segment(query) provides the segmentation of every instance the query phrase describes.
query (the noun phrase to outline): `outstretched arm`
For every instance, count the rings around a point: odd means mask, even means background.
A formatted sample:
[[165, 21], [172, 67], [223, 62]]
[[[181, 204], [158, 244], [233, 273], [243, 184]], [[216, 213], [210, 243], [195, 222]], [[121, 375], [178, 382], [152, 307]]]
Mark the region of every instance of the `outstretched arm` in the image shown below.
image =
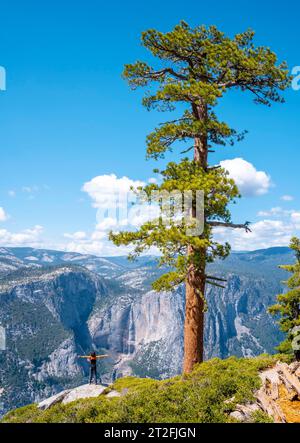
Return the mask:
[[97, 355], [96, 358], [104, 358], [109, 357], [109, 355]]

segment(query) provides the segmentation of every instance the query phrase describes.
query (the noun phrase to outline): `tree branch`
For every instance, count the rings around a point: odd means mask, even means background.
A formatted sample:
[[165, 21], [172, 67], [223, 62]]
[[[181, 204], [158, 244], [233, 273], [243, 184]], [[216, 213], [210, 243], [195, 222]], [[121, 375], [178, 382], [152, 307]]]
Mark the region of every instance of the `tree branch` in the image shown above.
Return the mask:
[[183, 154], [188, 152], [195, 148], [195, 146], [190, 146], [190, 147], [180, 152], [180, 154]]
[[248, 222], [248, 221], [243, 224], [236, 224], [228, 222], [209, 221], [207, 222], [210, 226], [215, 227], [227, 227], [237, 229], [245, 229], [246, 233], [251, 232], [251, 229], [249, 228], [250, 222]]
[[152, 71], [146, 74], [145, 77], [147, 78], [156, 79], [162, 77], [166, 74], [168, 73], [178, 79], [180, 79], [186, 81], [187, 79], [187, 77], [175, 71], [171, 68], [165, 68], [165, 69], [158, 71]]
[[207, 170], [210, 170], [208, 171], [213, 170], [220, 169], [221, 167], [221, 165], [215, 165], [217, 166], [212, 166], [207, 168]]
[[207, 275], [205, 277], [210, 280], [214, 280], [223, 282], [227, 282], [227, 279], [225, 279], [218, 277]]
[[225, 286], [220, 284], [213, 281], [207, 280], [207, 284], [209, 284], [213, 286], [219, 287], [220, 288], [225, 289]]

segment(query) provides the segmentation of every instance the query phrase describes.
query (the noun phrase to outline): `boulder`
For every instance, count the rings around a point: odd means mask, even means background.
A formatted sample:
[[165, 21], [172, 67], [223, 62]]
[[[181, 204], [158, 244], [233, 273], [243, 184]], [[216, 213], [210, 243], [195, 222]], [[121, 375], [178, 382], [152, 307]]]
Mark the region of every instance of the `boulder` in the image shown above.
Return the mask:
[[243, 405], [238, 403], [235, 407], [235, 411], [231, 412], [230, 415], [233, 418], [241, 422], [246, 422], [251, 421], [252, 414], [257, 411], [261, 408], [255, 403], [252, 404], [248, 403]]
[[44, 410], [48, 409], [58, 403], [62, 402], [63, 399], [69, 394], [70, 390], [65, 390], [45, 400], [44, 400], [38, 404], [38, 408], [42, 410]]
[[106, 387], [102, 385], [86, 384], [87, 385], [83, 385], [71, 390], [67, 393], [62, 400], [62, 404], [67, 404], [76, 400], [87, 398], [99, 397], [100, 393], [101, 395], [106, 388]]
[[105, 397], [109, 398], [120, 397], [121, 397], [121, 393], [117, 392], [119, 391], [113, 390], [109, 392]]

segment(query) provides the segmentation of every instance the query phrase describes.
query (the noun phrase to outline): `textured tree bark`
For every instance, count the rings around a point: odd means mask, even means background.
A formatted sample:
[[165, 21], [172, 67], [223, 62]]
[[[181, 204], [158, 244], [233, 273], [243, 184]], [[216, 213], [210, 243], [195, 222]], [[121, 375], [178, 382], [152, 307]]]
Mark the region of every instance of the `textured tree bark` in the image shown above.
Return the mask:
[[[188, 277], [186, 281], [186, 298], [185, 315], [184, 338], [184, 362], [183, 369], [184, 373], [190, 373], [196, 363], [199, 363], [203, 361], [204, 349], [204, 303], [205, 281], [205, 276], [196, 271], [191, 264]], [[187, 253], [191, 253], [191, 247]]]
[[[188, 271], [188, 276], [186, 280], [186, 299], [185, 314], [184, 337], [184, 354], [183, 373], [190, 373], [196, 363], [200, 363], [203, 361], [204, 353], [204, 300], [206, 277], [205, 278], [206, 262], [206, 249], [201, 250], [202, 261], [197, 270], [193, 264], [191, 264]], [[206, 135], [199, 134], [199, 137], [196, 137], [194, 143], [194, 160], [200, 164], [205, 171], [207, 168], [207, 160], [208, 152]], [[201, 120], [207, 118], [207, 106], [204, 104], [199, 106], [193, 105], [193, 112], [196, 119]], [[193, 254], [193, 248], [188, 245], [187, 256]], [[194, 207], [192, 210], [192, 216], [196, 218], [196, 212]]]

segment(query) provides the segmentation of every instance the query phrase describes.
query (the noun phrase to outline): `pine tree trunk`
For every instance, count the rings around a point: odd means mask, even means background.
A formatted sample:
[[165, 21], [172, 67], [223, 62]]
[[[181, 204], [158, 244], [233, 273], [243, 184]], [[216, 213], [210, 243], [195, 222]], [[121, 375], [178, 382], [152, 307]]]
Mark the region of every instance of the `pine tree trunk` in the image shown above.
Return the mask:
[[[183, 369], [184, 373], [190, 373], [195, 364], [203, 361], [204, 351], [204, 303], [205, 285], [206, 279], [205, 275], [206, 263], [206, 249], [201, 251], [203, 259], [202, 265], [197, 270], [193, 264], [190, 265], [187, 279], [186, 280], [186, 301], [185, 314], [184, 337], [184, 360]], [[207, 168], [207, 155], [208, 155], [206, 135], [201, 135], [195, 138], [194, 153], [194, 160], [199, 163], [205, 171]], [[199, 106], [193, 106], [193, 111], [195, 118], [201, 121], [207, 117], [207, 106], [204, 104]], [[193, 248], [189, 245], [187, 253], [189, 255], [193, 254]], [[192, 210], [192, 216], [196, 218], [196, 212], [194, 207]]]
[[183, 369], [184, 373], [190, 373], [196, 363], [199, 363], [203, 361], [204, 349], [204, 302], [205, 280], [205, 270], [202, 275], [198, 272], [196, 272], [192, 264], [189, 270], [189, 275], [186, 281], [186, 300], [185, 315], [184, 338], [184, 362]]

